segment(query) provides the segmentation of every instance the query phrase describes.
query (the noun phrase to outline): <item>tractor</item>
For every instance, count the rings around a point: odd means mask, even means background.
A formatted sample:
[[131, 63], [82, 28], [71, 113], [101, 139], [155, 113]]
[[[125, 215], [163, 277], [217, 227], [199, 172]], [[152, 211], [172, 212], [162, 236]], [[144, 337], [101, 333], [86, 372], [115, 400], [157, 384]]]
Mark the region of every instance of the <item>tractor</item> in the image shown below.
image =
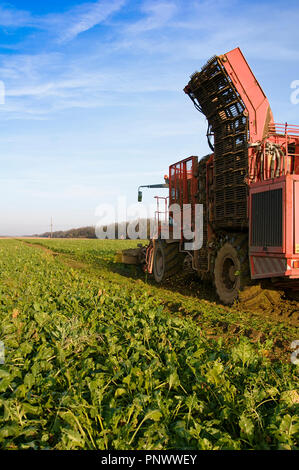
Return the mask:
[[[213, 282], [220, 302], [230, 306], [246, 289], [263, 279], [272, 285], [272, 291], [286, 291], [296, 297], [299, 291], [299, 126], [275, 123], [268, 100], [250, 68], [240, 49], [236, 48], [226, 54], [212, 57], [200, 70], [191, 75], [189, 83], [185, 86], [184, 91], [199, 112], [205, 116], [208, 124], [207, 137], [211, 153], [200, 158], [191, 156], [169, 166], [169, 173], [162, 184], [142, 186], [138, 191], [138, 200], [142, 201], [142, 188], [168, 188], [168, 197], [162, 198], [156, 197], [158, 205], [156, 213], [157, 229], [146, 247], [123, 252], [122, 261], [126, 263], [141, 264], [146, 272], [152, 274], [158, 284], [182, 270], [186, 257], [201, 279]], [[201, 207], [201, 244], [192, 248], [185, 235], [183, 219], [177, 231], [173, 221], [180, 222], [185, 207], [189, 208], [189, 232], [195, 229], [196, 207]], [[165, 220], [169, 225], [168, 236], [162, 236]], [[161, 198], [164, 206], [161, 211]]]

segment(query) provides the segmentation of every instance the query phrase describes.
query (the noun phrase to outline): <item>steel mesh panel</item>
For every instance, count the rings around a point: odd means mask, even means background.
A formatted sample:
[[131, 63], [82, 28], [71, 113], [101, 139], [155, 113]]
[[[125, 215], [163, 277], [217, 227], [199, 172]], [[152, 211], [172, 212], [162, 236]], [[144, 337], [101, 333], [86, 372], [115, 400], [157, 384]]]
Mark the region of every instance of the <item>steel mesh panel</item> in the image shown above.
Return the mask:
[[252, 213], [251, 242], [251, 246], [266, 247], [281, 247], [283, 238], [282, 221], [283, 223], [283, 195], [282, 188], [279, 189], [261, 192], [252, 194]]
[[244, 113], [246, 109], [244, 104], [222, 65], [218, 57], [212, 57], [200, 72], [192, 74], [188, 87], [188, 92], [190, 96], [207, 118], [214, 135], [214, 172], [215, 176], [214, 223], [216, 228], [233, 228], [240, 229], [248, 225], [247, 204], [247, 187], [245, 179], [248, 174], [248, 152], [247, 148], [248, 134], [248, 119]]

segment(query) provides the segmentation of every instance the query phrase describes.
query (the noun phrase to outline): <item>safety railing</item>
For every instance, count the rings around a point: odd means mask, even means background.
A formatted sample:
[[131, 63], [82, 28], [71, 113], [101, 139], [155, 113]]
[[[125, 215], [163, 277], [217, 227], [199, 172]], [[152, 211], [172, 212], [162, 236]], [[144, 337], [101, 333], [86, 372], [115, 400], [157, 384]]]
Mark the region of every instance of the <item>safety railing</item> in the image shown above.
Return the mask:
[[[281, 163], [279, 169], [275, 172], [277, 177], [285, 174], [294, 173], [298, 173], [298, 163], [299, 155], [298, 151], [299, 145], [299, 125], [294, 125], [286, 123], [270, 123], [269, 126], [269, 137], [271, 141], [275, 143], [278, 149], [281, 154]], [[265, 164], [268, 159], [267, 155], [265, 155]], [[270, 169], [266, 163], [264, 167]], [[266, 176], [271, 178], [270, 174]]]
[[[155, 212], [155, 223], [158, 228], [162, 222], [167, 224], [169, 215], [168, 210], [168, 201], [169, 197], [167, 196], [168, 197], [155, 196], [155, 197], [157, 204], [157, 209]], [[159, 210], [162, 208], [160, 207], [162, 200], [164, 205], [164, 210]]]
[[283, 123], [273, 123], [269, 124], [269, 135], [278, 135], [299, 137], [299, 125], [292, 125], [287, 123], [281, 124]]

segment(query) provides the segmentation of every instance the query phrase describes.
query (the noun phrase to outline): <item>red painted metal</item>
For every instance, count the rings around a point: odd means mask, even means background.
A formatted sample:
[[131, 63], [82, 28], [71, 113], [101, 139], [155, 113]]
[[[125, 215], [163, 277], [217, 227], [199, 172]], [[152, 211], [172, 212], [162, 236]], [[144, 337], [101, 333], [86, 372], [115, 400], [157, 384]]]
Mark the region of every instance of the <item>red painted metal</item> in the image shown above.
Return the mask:
[[[284, 154], [282, 158], [283, 162], [280, 169], [276, 166], [273, 171], [278, 173], [277, 177], [287, 173], [295, 174], [299, 174], [299, 126], [295, 125], [274, 123], [273, 116], [268, 100], [250, 68], [240, 49], [236, 48], [220, 57], [223, 66], [245, 105], [248, 118], [249, 127], [248, 132], [249, 183], [271, 178], [270, 161], [266, 151], [267, 143], [276, 145]], [[288, 148], [292, 143], [295, 147], [295, 152], [291, 154]], [[261, 170], [261, 162], [264, 158], [264, 164]], [[255, 145], [260, 143], [260, 149]]]
[[273, 122], [273, 117], [268, 100], [259, 84], [249, 66], [240, 49], [241, 48], [236, 48], [220, 57], [222, 64], [244, 103], [249, 116], [249, 142], [254, 142], [262, 140], [266, 133], [268, 123]]
[[191, 225], [192, 227], [196, 200], [197, 184], [197, 179], [195, 176], [195, 170], [198, 161], [198, 157], [192, 156], [170, 165], [169, 170], [169, 206], [178, 204], [180, 209], [181, 217], [181, 240], [183, 240], [183, 213], [182, 209], [184, 205], [191, 204]]
[[[238, 189], [247, 186], [249, 196], [247, 201], [248, 209], [246, 216], [246, 189], [244, 199], [240, 202], [245, 203], [245, 223], [247, 219], [250, 235], [252, 228], [252, 196], [258, 193], [282, 188], [282, 241], [281, 246], [252, 246], [252, 241], [249, 236], [249, 255], [252, 278], [281, 277], [281, 284], [287, 279], [291, 288], [299, 289], [299, 154], [299, 126], [295, 125], [275, 123], [268, 100], [250, 68], [240, 49], [236, 48], [224, 55], [212, 58], [207, 65], [214, 64], [216, 69], [208, 68], [213, 86], [209, 88], [208, 80], [205, 73], [195, 72], [185, 90], [199, 110], [208, 116], [213, 116], [211, 132], [215, 134], [215, 129], [218, 125], [217, 160], [216, 153], [211, 155], [206, 164], [206, 191], [207, 217], [206, 222], [207, 244], [216, 233], [213, 227], [215, 212], [213, 205], [216, 201], [218, 205], [222, 198], [215, 199], [214, 195], [220, 189], [216, 185], [217, 177], [222, 176], [221, 167], [222, 157], [227, 165], [223, 176], [232, 175], [232, 182]], [[200, 191], [197, 171], [199, 158], [192, 156], [169, 166], [169, 205], [178, 204], [181, 210], [184, 204], [191, 204], [192, 214]], [[221, 74], [225, 76], [225, 83], [241, 107], [241, 118], [247, 117], [243, 130], [231, 125], [235, 115], [218, 111], [226, 98], [214, 77]], [[243, 155], [245, 160], [244, 171], [248, 159], [248, 171], [245, 177], [233, 183], [239, 167], [230, 162], [235, 158], [240, 158], [238, 135], [242, 133], [248, 145], [248, 157], [246, 144]], [[229, 143], [230, 138], [236, 147], [219, 152], [220, 142]], [[230, 183], [225, 180], [226, 199], [223, 204], [232, 202], [228, 199]], [[210, 107], [206, 96], [214, 104]], [[219, 125], [225, 134], [219, 134]], [[218, 174], [215, 170], [217, 162]], [[214, 76], [211, 70], [216, 70]], [[242, 227], [246, 227], [246, 222]]]
[[295, 181], [294, 184], [294, 253], [299, 255], [299, 181]]
[[299, 177], [294, 175], [299, 175], [299, 126], [287, 124], [274, 123], [273, 117], [269, 103], [263, 91], [255, 78], [240, 49], [237, 48], [220, 57], [223, 66], [238, 92], [246, 108], [248, 115], [248, 141], [249, 147], [248, 151], [249, 169], [248, 173], [249, 195], [249, 234], [251, 234], [252, 223], [251, 214], [251, 205], [252, 195], [259, 192], [272, 191], [279, 188], [283, 188], [282, 209], [283, 213], [282, 230], [282, 245], [271, 247], [253, 247], [249, 237], [251, 273], [253, 279], [282, 276], [291, 279], [299, 278], [299, 269], [293, 265], [299, 258]]
[[271, 277], [286, 277], [290, 279], [299, 279], [299, 269], [294, 266], [294, 261], [299, 261], [299, 224], [298, 220], [299, 210], [299, 175], [292, 175], [288, 174], [275, 179], [258, 182], [250, 185], [249, 194], [249, 206], [250, 216], [252, 213], [252, 195], [255, 194], [282, 188], [283, 192], [282, 205], [282, 215], [283, 219], [282, 224], [282, 246], [276, 246], [266, 247], [260, 246], [252, 246], [252, 241], [251, 237], [252, 231], [252, 217], [250, 217], [249, 234], [250, 234], [249, 245], [249, 250], [251, 273], [253, 279], [257, 279]]
[[[268, 137], [268, 141], [280, 146], [284, 154], [284, 161], [283, 161], [285, 170], [284, 174], [299, 174], [299, 125], [291, 125], [287, 123], [283, 124], [272, 123], [269, 127]], [[293, 152], [290, 152], [290, 147], [293, 147]]]
[[149, 245], [146, 251], [146, 262], [144, 267], [145, 271], [151, 274], [153, 271], [153, 258], [155, 242], [155, 240], [154, 238], [152, 244]]
[[[166, 197], [156, 196], [155, 197], [157, 205], [157, 208], [155, 212], [155, 222], [158, 227], [162, 223], [168, 223], [168, 215], [169, 217], [168, 208], [168, 202], [169, 196]], [[160, 204], [162, 203], [164, 206], [164, 210], [161, 210]]]
[[[286, 205], [286, 195], [285, 186], [286, 184], [285, 177], [281, 177], [281, 178], [269, 181], [269, 180], [261, 182], [255, 184], [251, 184], [249, 192], [249, 215], [250, 213], [249, 222], [249, 247], [252, 243], [251, 237], [252, 231], [252, 216], [251, 218], [252, 210], [252, 195], [254, 194], [261, 193], [267, 191], [274, 190], [282, 188], [283, 192], [283, 197], [282, 202], [284, 209]], [[285, 222], [286, 224], [285, 216], [283, 216], [283, 231], [282, 246], [277, 246], [267, 247], [267, 252], [274, 253], [285, 253], [286, 240], [285, 239]], [[255, 247], [250, 249], [250, 253], [257, 253], [264, 252], [264, 247]]]

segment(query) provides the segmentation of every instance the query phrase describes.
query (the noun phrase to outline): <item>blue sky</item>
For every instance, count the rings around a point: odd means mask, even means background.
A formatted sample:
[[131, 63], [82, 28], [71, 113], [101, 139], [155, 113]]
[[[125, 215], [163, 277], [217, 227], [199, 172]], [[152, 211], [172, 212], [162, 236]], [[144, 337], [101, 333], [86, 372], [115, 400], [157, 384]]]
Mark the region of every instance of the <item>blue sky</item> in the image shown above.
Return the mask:
[[[200, 68], [212, 55], [225, 53], [239, 45], [267, 95], [277, 122], [299, 123], [299, 105], [290, 104], [291, 82], [299, 79], [299, 7], [297, 1], [288, 1], [156, 0], [111, 0], [89, 1], [55, 0], [39, 2], [14, 0], [0, 3], [0, 79], [5, 83], [6, 103], [0, 105], [0, 152], [1, 168], [0, 179], [1, 219], [0, 234], [19, 235], [48, 231], [51, 215], [54, 221], [54, 229], [64, 229], [97, 223], [95, 209], [99, 204], [115, 201], [118, 196], [126, 196], [129, 204], [135, 202], [139, 184], [162, 183], [169, 164], [191, 155], [202, 156], [209, 152], [205, 137], [206, 119], [196, 111], [183, 91], [191, 73]], [[150, 201], [155, 193], [148, 191], [144, 201]]]

